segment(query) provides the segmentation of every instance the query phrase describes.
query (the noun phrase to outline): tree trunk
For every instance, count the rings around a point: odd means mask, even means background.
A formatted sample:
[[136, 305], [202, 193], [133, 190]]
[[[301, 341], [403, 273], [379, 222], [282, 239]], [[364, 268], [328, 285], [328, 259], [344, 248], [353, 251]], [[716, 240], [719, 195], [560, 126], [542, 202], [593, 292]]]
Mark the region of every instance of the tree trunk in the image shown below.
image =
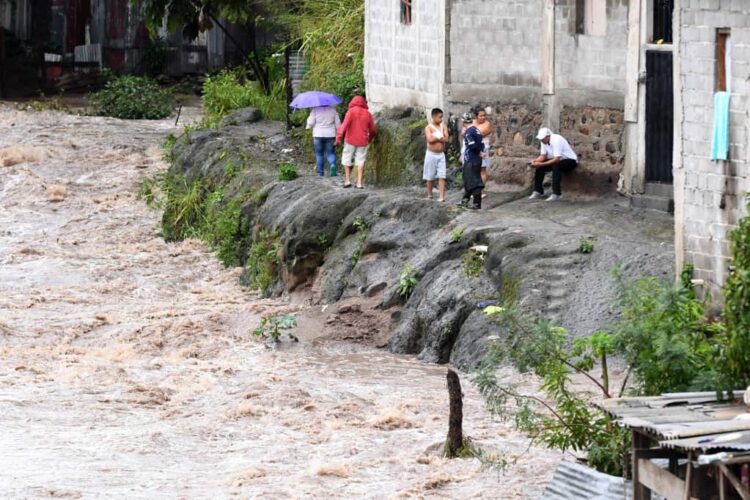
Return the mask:
[[463, 420], [462, 405], [462, 394], [460, 380], [457, 373], [453, 370], [449, 369], [447, 373], [447, 383], [450, 401], [449, 428], [445, 449], [445, 456], [449, 458], [456, 458], [463, 445], [462, 418]]

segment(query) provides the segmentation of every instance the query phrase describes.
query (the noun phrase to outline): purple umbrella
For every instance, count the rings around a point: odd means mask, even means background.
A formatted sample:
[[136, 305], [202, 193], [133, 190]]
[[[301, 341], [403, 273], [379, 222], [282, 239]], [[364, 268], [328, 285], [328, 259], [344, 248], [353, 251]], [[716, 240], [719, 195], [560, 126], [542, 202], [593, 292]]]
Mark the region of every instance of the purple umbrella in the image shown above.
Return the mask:
[[332, 106], [341, 104], [341, 99], [336, 95], [320, 91], [308, 91], [300, 94], [293, 100], [290, 106], [295, 109], [312, 108], [322, 106]]

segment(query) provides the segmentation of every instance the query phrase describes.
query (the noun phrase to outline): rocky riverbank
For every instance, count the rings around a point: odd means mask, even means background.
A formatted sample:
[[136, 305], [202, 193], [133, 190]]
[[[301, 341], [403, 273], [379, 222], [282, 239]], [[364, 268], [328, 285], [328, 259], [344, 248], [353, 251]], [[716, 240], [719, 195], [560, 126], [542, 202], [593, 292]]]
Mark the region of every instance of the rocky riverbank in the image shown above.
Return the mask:
[[[200, 185], [200, 203], [223, 207], [235, 203], [238, 207], [229, 232], [218, 236], [241, 248], [237, 263], [244, 265], [243, 282], [272, 295], [295, 294], [314, 304], [326, 305], [344, 301], [357, 306], [354, 316], [378, 318], [364, 336], [396, 353], [416, 354], [425, 361], [471, 368], [481, 360], [488, 337], [503, 333], [482, 315], [482, 304], [513, 301], [568, 329], [575, 336], [592, 333], [612, 319], [615, 293], [610, 271], [618, 265], [629, 275], [673, 276], [672, 220], [669, 216], [630, 209], [626, 199], [610, 194], [594, 200], [570, 198], [555, 204], [526, 201], [526, 192], [489, 193], [484, 209], [476, 213], [425, 199], [413, 179], [418, 166], [418, 134], [409, 135], [411, 143], [388, 147], [405, 130], [417, 130], [414, 116], [407, 113], [388, 118], [390, 124], [379, 139], [378, 158], [370, 172], [371, 185], [366, 190], [342, 189], [339, 179], [313, 177], [310, 160], [299, 137], [285, 132], [279, 123], [260, 121], [258, 115], [246, 109], [228, 120], [227, 127], [210, 131], [195, 131], [180, 138], [172, 151], [173, 164], [168, 175], [171, 183], [188, 185], [171, 202], [180, 206], [192, 186]], [[352, 314], [351, 306], [342, 313], [330, 307], [327, 322], [362, 339], [363, 322], [341, 319]], [[293, 162], [303, 175], [298, 179], [282, 183], [275, 178], [280, 164]], [[174, 227], [176, 211], [166, 211], [164, 227]], [[402, 178], [394, 177], [400, 152], [403, 152]], [[593, 243], [593, 252], [581, 252], [581, 240]], [[454, 203], [461, 196], [456, 189], [448, 198]], [[414, 279], [406, 287], [404, 277]]]

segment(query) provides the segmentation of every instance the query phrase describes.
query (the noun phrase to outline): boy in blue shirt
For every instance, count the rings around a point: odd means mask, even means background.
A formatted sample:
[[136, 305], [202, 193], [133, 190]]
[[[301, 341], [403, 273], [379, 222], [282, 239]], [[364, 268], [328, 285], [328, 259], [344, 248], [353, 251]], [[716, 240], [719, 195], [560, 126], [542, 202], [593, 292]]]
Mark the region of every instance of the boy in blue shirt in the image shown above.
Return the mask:
[[467, 112], [462, 118], [467, 127], [464, 136], [463, 178], [464, 186], [464, 195], [461, 201], [458, 205], [472, 209], [481, 209], [481, 195], [482, 191], [485, 187], [481, 176], [481, 171], [484, 146], [481, 133], [477, 126], [472, 124], [474, 120], [474, 116]]

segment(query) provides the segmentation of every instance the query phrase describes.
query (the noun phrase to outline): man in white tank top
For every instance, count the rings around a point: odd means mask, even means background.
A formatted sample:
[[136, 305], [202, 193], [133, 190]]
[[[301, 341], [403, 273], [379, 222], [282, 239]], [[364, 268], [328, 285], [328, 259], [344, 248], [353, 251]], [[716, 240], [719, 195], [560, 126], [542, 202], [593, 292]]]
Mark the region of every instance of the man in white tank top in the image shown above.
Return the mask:
[[427, 147], [423, 169], [423, 178], [426, 182], [427, 195], [427, 199], [433, 199], [434, 180], [438, 179], [439, 195], [439, 202], [445, 202], [445, 181], [447, 173], [447, 164], [445, 156], [445, 148], [449, 141], [449, 133], [447, 127], [442, 123], [443, 117], [443, 111], [435, 107], [431, 113], [431, 121], [425, 129], [426, 143]]

